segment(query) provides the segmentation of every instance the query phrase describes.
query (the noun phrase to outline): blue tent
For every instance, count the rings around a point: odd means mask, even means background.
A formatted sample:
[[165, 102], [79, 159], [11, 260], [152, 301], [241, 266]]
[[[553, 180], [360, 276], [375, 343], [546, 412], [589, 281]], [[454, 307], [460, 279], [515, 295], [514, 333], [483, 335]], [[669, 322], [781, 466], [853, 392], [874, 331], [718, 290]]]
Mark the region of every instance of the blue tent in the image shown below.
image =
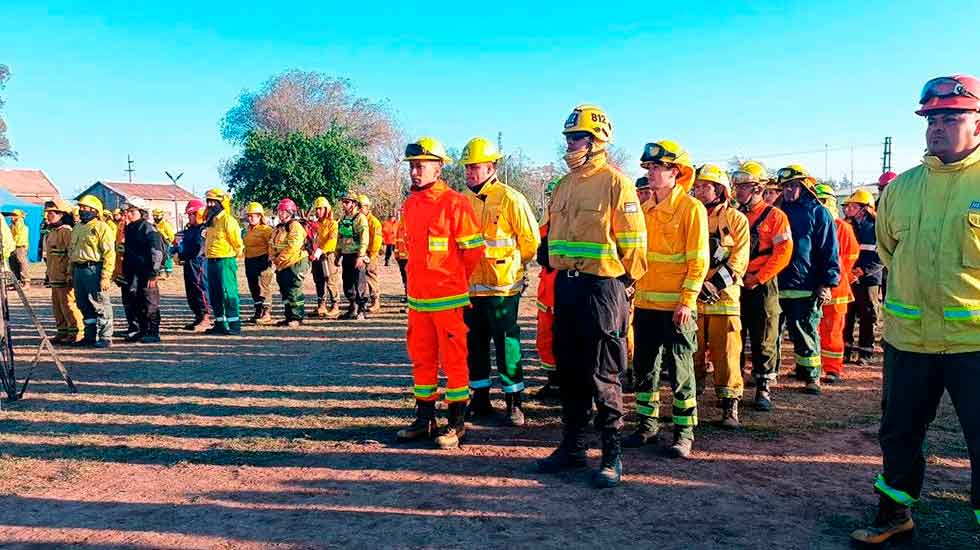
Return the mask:
[[0, 188], [0, 211], [4, 216], [8, 216], [18, 209], [24, 211], [26, 215], [25, 222], [29, 230], [29, 240], [28, 255], [29, 261], [36, 262], [40, 261], [39, 248], [40, 230], [44, 217], [44, 206], [28, 202], [16, 197], [4, 189]]

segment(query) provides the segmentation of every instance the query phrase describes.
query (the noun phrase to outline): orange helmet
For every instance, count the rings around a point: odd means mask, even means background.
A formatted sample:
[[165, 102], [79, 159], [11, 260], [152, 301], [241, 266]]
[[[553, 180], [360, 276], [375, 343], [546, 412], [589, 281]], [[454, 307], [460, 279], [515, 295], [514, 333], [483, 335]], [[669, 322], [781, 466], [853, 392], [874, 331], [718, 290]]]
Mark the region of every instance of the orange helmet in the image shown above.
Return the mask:
[[940, 77], [929, 80], [923, 87], [919, 101], [921, 108], [915, 112], [920, 116], [928, 116], [930, 112], [941, 110], [953, 110], [980, 111], [980, 80], [970, 75], [953, 75], [945, 77]]

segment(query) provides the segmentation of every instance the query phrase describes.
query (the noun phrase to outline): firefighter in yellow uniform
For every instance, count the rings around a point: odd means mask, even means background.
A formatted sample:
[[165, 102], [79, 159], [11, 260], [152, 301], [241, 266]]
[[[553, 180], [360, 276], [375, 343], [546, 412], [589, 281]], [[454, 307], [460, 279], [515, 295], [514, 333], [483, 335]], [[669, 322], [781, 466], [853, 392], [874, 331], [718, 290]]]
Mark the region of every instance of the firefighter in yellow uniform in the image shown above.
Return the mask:
[[338, 222], [334, 219], [330, 202], [323, 196], [316, 198], [314, 202], [314, 214], [316, 226], [316, 232], [312, 265], [312, 271], [317, 298], [317, 308], [314, 313], [316, 317], [336, 318], [340, 313], [339, 307], [340, 293], [339, 286], [340, 278], [339, 269], [334, 263], [337, 252]]
[[30, 279], [28, 270], [29, 266], [28, 257], [27, 253], [29, 244], [29, 230], [25, 223], [25, 215], [24, 211], [19, 209], [12, 212], [10, 228], [14, 239], [15, 250], [9, 261], [10, 268], [18, 282], [23, 287], [29, 286]]
[[169, 277], [173, 270], [173, 260], [170, 252], [170, 248], [173, 244], [175, 238], [176, 232], [174, 225], [165, 218], [163, 209], [152, 209], [152, 215], [156, 228], [164, 242], [164, 251], [165, 257], [164, 272], [160, 278], [165, 279]]
[[673, 443], [668, 453], [675, 458], [689, 458], [694, 438], [693, 431], [698, 422], [693, 354], [696, 348], [697, 318], [697, 299], [708, 269], [708, 239], [707, 216], [704, 206], [688, 194], [694, 180], [694, 169], [689, 156], [676, 142], [664, 140], [645, 145], [641, 159], [653, 196], [642, 205], [646, 221], [648, 270], [637, 283], [634, 323], [636, 346], [634, 360], [637, 412], [640, 418], [637, 430], [623, 443], [630, 447], [639, 447], [654, 442], [658, 429], [661, 366], [668, 371], [673, 395]]
[[525, 264], [534, 258], [540, 241], [537, 223], [528, 201], [522, 194], [498, 179], [496, 166], [502, 155], [488, 139], [478, 137], [469, 141], [464, 148], [460, 161], [465, 167], [467, 188], [464, 193], [473, 209], [481, 228], [486, 246], [483, 257], [470, 278], [469, 285], [472, 307], [464, 310], [464, 319], [468, 328], [468, 365], [471, 391], [471, 409], [473, 416], [486, 416], [493, 413], [490, 398], [491, 379], [490, 362], [490, 344], [492, 340], [502, 392], [505, 396], [508, 422], [514, 426], [524, 426], [525, 420], [521, 405], [521, 394], [525, 388], [523, 372], [518, 314], [520, 297], [525, 287]]
[[714, 389], [722, 408], [721, 427], [734, 429], [739, 427], [738, 407], [744, 388], [740, 364], [742, 345], [740, 311], [740, 286], [749, 262], [750, 231], [747, 217], [732, 206], [732, 192], [728, 176], [719, 166], [705, 163], [696, 171], [694, 195], [707, 208], [709, 239], [709, 269], [698, 300], [698, 316], [697, 351], [693, 357], [699, 396], [704, 390], [709, 358], [714, 369]]
[[369, 233], [367, 254], [369, 260], [365, 268], [365, 274], [369, 297], [368, 311], [373, 312], [380, 311], [380, 282], [378, 276], [379, 255], [383, 246], [382, 235], [382, 223], [371, 211], [372, 202], [366, 195], [362, 194], [358, 196], [361, 207], [361, 212], [367, 220]]
[[57, 334], [53, 342], [61, 344], [75, 344], [82, 338], [81, 329], [83, 322], [82, 315], [75, 302], [75, 297], [72, 285], [72, 268], [68, 255], [68, 250], [70, 245], [72, 228], [74, 224], [71, 205], [62, 199], [55, 199], [45, 210], [45, 221], [49, 230], [44, 240], [44, 253], [47, 279], [51, 287], [52, 307], [57, 328]]
[[70, 236], [69, 257], [72, 264], [72, 279], [74, 287], [76, 303], [83, 316], [84, 334], [82, 345], [104, 348], [111, 347], [113, 311], [108, 292], [115, 263], [115, 246], [111, 230], [105, 222], [100, 219], [103, 210], [101, 200], [91, 195], [85, 195], [78, 201], [79, 221], [73, 228]]
[[626, 339], [630, 288], [646, 271], [646, 233], [634, 181], [608, 163], [606, 148], [612, 136], [612, 124], [605, 112], [593, 105], [580, 105], [565, 120], [564, 131], [567, 149], [564, 158], [570, 171], [556, 187], [548, 209], [549, 229], [538, 259], [540, 264], [556, 269], [554, 339], [557, 369], [561, 378], [563, 436], [561, 444], [550, 456], [537, 464], [538, 472], [553, 473], [585, 467], [585, 431], [594, 403], [598, 407], [594, 425], [601, 432], [602, 456], [600, 467], [592, 476], [593, 485], [602, 488], [618, 485], [622, 474], [620, 430], [623, 424], [622, 388], [620, 378], [627, 362]]
[[272, 297], [271, 289], [275, 271], [269, 255], [269, 245], [274, 229], [267, 224], [263, 206], [256, 202], [252, 202], [247, 206], [246, 213], [248, 224], [243, 240], [244, 254], [244, 263], [247, 285], [254, 304], [254, 312], [250, 322], [260, 325], [268, 325], [273, 323], [271, 312]]

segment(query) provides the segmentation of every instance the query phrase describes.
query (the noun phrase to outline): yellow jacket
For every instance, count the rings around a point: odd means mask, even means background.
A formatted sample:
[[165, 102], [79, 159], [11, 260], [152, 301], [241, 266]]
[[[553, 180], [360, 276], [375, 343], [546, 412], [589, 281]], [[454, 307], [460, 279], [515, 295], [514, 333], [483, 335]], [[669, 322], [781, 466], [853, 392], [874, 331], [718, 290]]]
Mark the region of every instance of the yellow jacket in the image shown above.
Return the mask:
[[272, 263], [278, 272], [301, 261], [307, 254], [303, 247], [307, 234], [303, 224], [294, 219], [288, 222], [277, 225], [269, 242], [268, 252]]
[[116, 249], [112, 231], [104, 221], [95, 219], [87, 223], [79, 223], [74, 226], [70, 235], [69, 256], [72, 263], [89, 262], [102, 263], [102, 271], [101, 275], [103, 284], [107, 284], [112, 276], [115, 265]]
[[937, 157], [927, 155], [920, 165], [902, 174], [886, 188], [879, 202], [876, 224], [877, 251], [888, 271], [888, 290], [884, 306], [885, 317], [884, 340], [899, 350], [922, 353], [963, 353], [980, 351], [980, 148], [960, 162], [945, 164]]
[[240, 225], [236, 219], [230, 214], [226, 208], [212, 218], [210, 225], [206, 228], [205, 243], [205, 251], [207, 259], [235, 258], [243, 251], [243, 244]]
[[639, 280], [647, 270], [647, 261], [645, 255], [647, 237], [643, 216], [632, 180], [614, 167], [608, 165], [605, 153], [599, 153], [584, 164], [563, 177], [554, 192], [548, 211], [549, 220], [548, 245], [550, 266], [558, 270], [576, 270], [603, 277], [619, 277], [627, 273], [632, 280]]
[[[155, 224], [157, 229], [167, 246], [171, 245], [173, 243], [176, 233], [175, 229], [172, 223], [163, 218], [160, 222]], [[169, 255], [166, 251], [164, 255]]]
[[325, 254], [336, 253], [337, 243], [338, 223], [331, 215], [323, 219], [317, 221], [316, 241], [315, 246]]
[[22, 218], [18, 218], [12, 223], [11, 232], [14, 239], [15, 247], [29, 247], [29, 230]]
[[367, 252], [368, 256], [373, 260], [377, 257], [383, 245], [382, 236], [382, 225], [379, 219], [370, 213], [365, 216], [367, 220], [369, 233]]
[[731, 315], [740, 315], [740, 287], [749, 262], [750, 238], [750, 230], [747, 217], [736, 209], [726, 204], [721, 204], [708, 211], [708, 225], [709, 237], [717, 236], [720, 244], [709, 264], [718, 264], [714, 267], [710, 267], [705, 279], [709, 280], [724, 266], [726, 275], [734, 281], [720, 291], [721, 299], [713, 304], [698, 303], [698, 312], [702, 314]]
[[5, 260], [14, 252], [15, 248], [14, 239], [10, 228], [4, 217], [0, 216], [0, 245], [2, 258]]
[[48, 232], [44, 240], [44, 256], [46, 264], [46, 275], [52, 288], [65, 288], [71, 279], [71, 264], [68, 252], [71, 241], [72, 227], [67, 225], [61, 225]]
[[114, 241], [118, 230], [117, 228], [117, 224], [112, 220], [104, 220], [106, 224], [109, 228], [112, 234]]
[[261, 256], [265, 256], [269, 254], [269, 243], [273, 233], [273, 228], [263, 223], [255, 226], [250, 226], [247, 230], [243, 240], [244, 246], [244, 258], [253, 258]]
[[659, 203], [652, 198], [643, 204], [647, 233], [647, 251], [648, 269], [636, 286], [636, 307], [642, 309], [673, 311], [678, 304], [684, 304], [693, 310], [708, 269], [708, 237], [707, 214], [703, 205], [688, 194], [694, 174], [679, 179], [669, 196]]
[[477, 220], [481, 226], [485, 243], [484, 256], [470, 277], [470, 296], [512, 296], [522, 292], [525, 285], [525, 264], [534, 258], [540, 242], [539, 229], [533, 212], [525, 197], [519, 192], [501, 182], [494, 176], [481, 187], [478, 194], [467, 188], [464, 192], [474, 211]]

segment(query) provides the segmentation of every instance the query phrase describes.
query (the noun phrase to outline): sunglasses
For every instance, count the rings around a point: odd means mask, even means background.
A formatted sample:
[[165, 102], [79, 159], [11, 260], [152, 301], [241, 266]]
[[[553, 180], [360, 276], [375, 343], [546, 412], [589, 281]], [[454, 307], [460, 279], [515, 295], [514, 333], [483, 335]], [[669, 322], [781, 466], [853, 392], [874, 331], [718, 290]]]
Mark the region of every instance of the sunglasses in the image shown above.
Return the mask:
[[580, 141], [591, 137], [590, 133], [582, 131], [575, 131], [577, 132], [572, 132], [565, 134], [566, 139], [573, 141]]
[[429, 151], [421, 145], [417, 143], [411, 143], [406, 146], [405, 152], [405, 156], [407, 157], [425, 155], [434, 155]]
[[643, 153], [641, 157], [641, 163], [662, 163], [664, 162], [671, 163], [676, 160], [678, 155], [674, 152], [666, 149], [659, 144], [655, 143], [647, 143], [644, 147]]
[[790, 167], [786, 167], [781, 169], [777, 172], [777, 180], [783, 182], [791, 179], [803, 177], [807, 177], [807, 175], [803, 172]]

